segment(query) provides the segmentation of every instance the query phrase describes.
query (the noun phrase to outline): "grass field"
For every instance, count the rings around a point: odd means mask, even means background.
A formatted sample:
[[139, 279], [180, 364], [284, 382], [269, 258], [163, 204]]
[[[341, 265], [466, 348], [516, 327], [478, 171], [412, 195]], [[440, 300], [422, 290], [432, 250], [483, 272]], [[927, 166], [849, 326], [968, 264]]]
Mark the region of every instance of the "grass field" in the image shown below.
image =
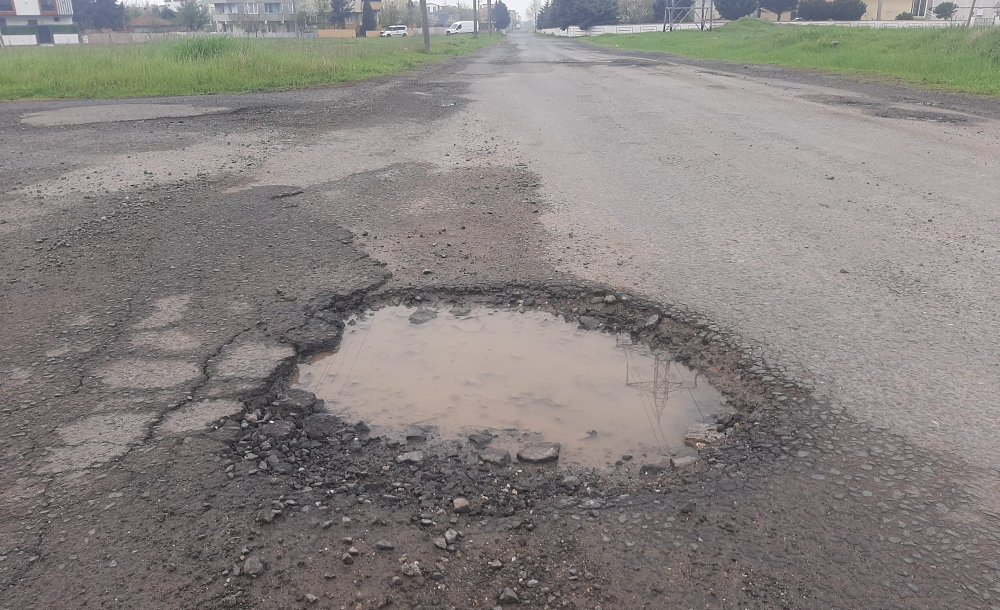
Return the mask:
[[170, 96], [280, 90], [357, 81], [392, 74], [454, 56], [466, 54], [498, 41], [501, 37], [455, 37], [434, 37], [431, 55], [421, 53], [422, 41], [419, 37], [383, 39], [286, 39], [252, 40], [221, 37], [204, 37], [165, 43], [108, 47], [0, 48], [0, 99], [107, 98]]
[[995, 96], [1000, 95], [1000, 29], [972, 29], [962, 28], [881, 30], [824, 26], [779, 26], [752, 20], [741, 20], [711, 32], [689, 31], [627, 35], [608, 35], [581, 40], [604, 46], [626, 50], [660, 52], [690, 57], [752, 64], [769, 64], [899, 80], [931, 88]]

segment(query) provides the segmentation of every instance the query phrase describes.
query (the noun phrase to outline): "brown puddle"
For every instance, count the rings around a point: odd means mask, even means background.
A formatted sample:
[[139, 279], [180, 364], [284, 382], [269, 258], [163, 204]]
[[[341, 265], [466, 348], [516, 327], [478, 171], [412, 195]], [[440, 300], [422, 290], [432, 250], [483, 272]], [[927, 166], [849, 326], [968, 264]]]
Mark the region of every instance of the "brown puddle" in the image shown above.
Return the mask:
[[601, 468], [626, 454], [638, 456], [672, 455], [682, 451], [685, 430], [694, 423], [711, 421], [721, 410], [721, 394], [693, 371], [624, 337], [582, 330], [548, 313], [476, 309], [463, 315], [439, 309], [435, 318], [417, 325], [408, 319], [416, 310], [403, 307], [388, 307], [368, 314], [347, 327], [339, 351], [299, 365], [298, 385], [325, 400], [332, 411], [368, 422], [376, 432], [402, 431], [414, 424], [434, 426], [439, 436], [449, 437], [487, 430], [499, 435], [492, 445], [515, 451], [527, 436], [562, 443], [561, 461]]

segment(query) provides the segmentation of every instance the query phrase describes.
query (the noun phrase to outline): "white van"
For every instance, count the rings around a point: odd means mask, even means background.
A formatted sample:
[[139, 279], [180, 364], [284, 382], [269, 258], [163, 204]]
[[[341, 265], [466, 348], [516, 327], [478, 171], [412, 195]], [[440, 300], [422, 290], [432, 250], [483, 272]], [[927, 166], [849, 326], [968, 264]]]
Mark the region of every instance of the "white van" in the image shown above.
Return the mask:
[[446, 35], [461, 34], [473, 34], [475, 30], [473, 21], [456, 21], [446, 30]]

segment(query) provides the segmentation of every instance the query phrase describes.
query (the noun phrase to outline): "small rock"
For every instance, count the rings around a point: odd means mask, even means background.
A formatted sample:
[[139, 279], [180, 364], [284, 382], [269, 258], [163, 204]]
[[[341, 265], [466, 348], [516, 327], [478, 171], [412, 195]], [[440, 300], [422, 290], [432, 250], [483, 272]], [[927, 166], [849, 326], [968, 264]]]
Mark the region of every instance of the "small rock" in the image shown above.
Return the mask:
[[487, 447], [493, 439], [493, 435], [487, 432], [483, 432], [479, 433], [475, 433], [468, 436], [468, 440], [478, 449], [481, 450]]
[[603, 301], [608, 304], [612, 304], [616, 302], [617, 301], [617, 297], [616, 296], [612, 294], [608, 294], [608, 295], [604, 297]]
[[404, 563], [401, 567], [401, 571], [404, 575], [409, 577], [414, 578], [422, 576], [422, 572], [419, 566], [418, 562], [410, 562], [408, 563]]
[[647, 318], [644, 322], [644, 327], [651, 327], [657, 325], [660, 320], [660, 316], [657, 314], [653, 314]]
[[319, 599], [320, 598], [315, 595], [311, 594], [307, 594], [306, 593], [305, 598], [308, 603], [312, 604], [316, 603]]
[[260, 435], [266, 438], [270, 438], [279, 441], [284, 441], [293, 437], [297, 431], [294, 423], [284, 420], [274, 422], [265, 424], [259, 427]]
[[471, 511], [471, 507], [469, 503], [465, 498], [461, 497], [453, 498], [453, 507], [456, 513], [462, 514], [466, 514]]
[[699, 460], [695, 457], [691, 456], [680, 456], [678, 457], [671, 458], [670, 462], [671, 466], [677, 469], [685, 468], [686, 467], [697, 462]]
[[666, 471], [669, 465], [668, 460], [658, 460], [660, 461], [643, 464], [640, 468], [640, 475], [652, 475], [659, 474]]
[[433, 544], [438, 548], [443, 550], [447, 550], [448, 544], [444, 537], [438, 537], [433, 540]]
[[246, 559], [243, 566], [243, 573], [249, 576], [254, 577], [260, 574], [264, 571], [265, 567], [262, 560], [258, 556], [253, 556]]
[[479, 456], [482, 461], [494, 465], [505, 465], [509, 463], [511, 459], [511, 456], [509, 451], [503, 449], [493, 448], [487, 448], [479, 451]]
[[498, 601], [503, 604], [518, 604], [520, 600], [518, 596], [514, 590], [509, 587], [504, 588], [499, 597]]
[[686, 445], [696, 448], [701, 448], [718, 442], [725, 437], [723, 434], [717, 431], [716, 426], [711, 424], [697, 424], [690, 427], [686, 432], [684, 441]]
[[257, 513], [256, 520], [263, 523], [272, 523], [274, 519], [281, 515], [283, 511], [271, 509], [263, 509]]
[[379, 550], [391, 550], [395, 549], [394, 544], [386, 540], [380, 540], [375, 543], [375, 548]]
[[459, 535], [457, 531], [451, 528], [449, 528], [445, 531], [444, 538], [448, 545], [453, 544], [457, 541]]
[[422, 463], [424, 456], [422, 451], [414, 451], [401, 454], [396, 457], [397, 463], [406, 464], [418, 464]]
[[602, 322], [598, 319], [594, 317], [590, 316], [581, 316], [579, 319], [579, 325], [588, 330], [596, 330], [601, 327]]
[[332, 414], [312, 414], [303, 421], [303, 430], [309, 439], [322, 439], [335, 436], [342, 426], [341, 421]]
[[346, 565], [350, 565], [354, 563], [354, 556], [347, 552], [346, 552], [341, 556], [342, 562]]
[[426, 441], [427, 437], [426, 430], [419, 426], [409, 426], [405, 433], [405, 439], [409, 442], [417, 443]]
[[421, 308], [410, 314], [409, 319], [410, 323], [415, 324], [423, 324], [437, 317], [437, 311], [429, 308]]
[[558, 461], [561, 448], [560, 443], [548, 442], [540, 442], [530, 444], [524, 447], [516, 454], [519, 461], [530, 463], [546, 463]]

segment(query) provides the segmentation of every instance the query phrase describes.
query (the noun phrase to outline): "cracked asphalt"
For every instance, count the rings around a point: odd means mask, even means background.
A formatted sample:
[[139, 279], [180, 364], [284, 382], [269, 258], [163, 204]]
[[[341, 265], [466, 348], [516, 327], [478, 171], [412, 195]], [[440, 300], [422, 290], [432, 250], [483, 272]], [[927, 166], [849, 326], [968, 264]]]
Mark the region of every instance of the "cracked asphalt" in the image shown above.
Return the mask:
[[[996, 433], [998, 426], [997, 210], [1000, 103], [798, 72], [615, 53], [567, 41], [516, 35], [478, 55], [401, 77], [354, 86], [294, 92], [114, 103], [5, 103], [0, 118], [0, 452], [0, 608], [100, 607], [480, 607], [519, 606], [589, 608], [997, 608], [1000, 583]], [[396, 446], [341, 423], [318, 435], [287, 391], [296, 358], [336, 347], [346, 315], [370, 304], [479, 302], [538, 307], [572, 317], [585, 310], [628, 328], [628, 304], [603, 305], [609, 292], [664, 312], [663, 341], [735, 398], [747, 417], [692, 467], [645, 476], [627, 464], [604, 474], [483, 465], [455, 439], [431, 439], [424, 464], [398, 465]], [[249, 455], [263, 451], [294, 466], [261, 473]], [[290, 424], [279, 440], [256, 421], [260, 409]], [[449, 548], [431, 542], [447, 528], [460, 532]], [[458, 494], [472, 498], [472, 512], [454, 510]]]

